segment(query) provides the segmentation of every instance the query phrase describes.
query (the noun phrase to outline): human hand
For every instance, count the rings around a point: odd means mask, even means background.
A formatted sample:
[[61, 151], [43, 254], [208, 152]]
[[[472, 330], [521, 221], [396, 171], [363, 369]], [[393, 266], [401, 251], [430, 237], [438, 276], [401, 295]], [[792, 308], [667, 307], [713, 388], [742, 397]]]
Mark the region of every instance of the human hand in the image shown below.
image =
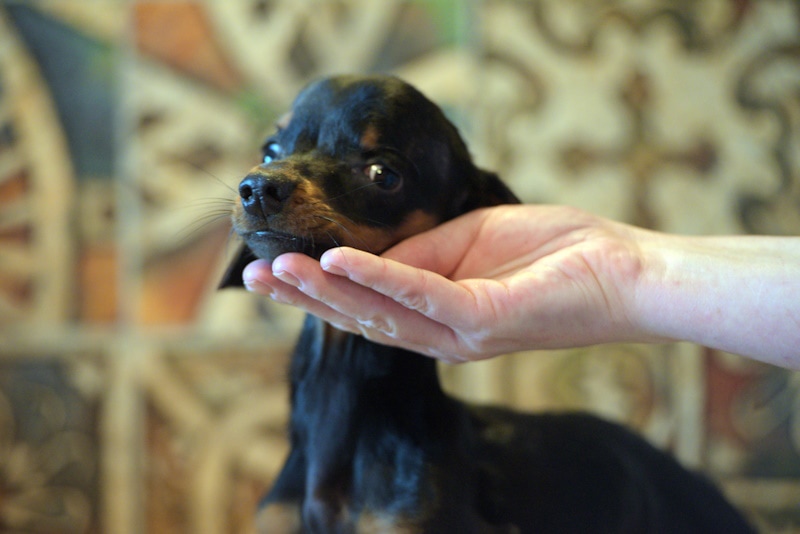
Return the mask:
[[301, 254], [284, 254], [271, 264], [260, 259], [246, 267], [243, 277], [248, 288], [282, 302], [298, 306], [344, 330], [355, 332], [377, 342], [402, 347], [450, 362], [477, 360], [516, 350], [572, 347], [620, 340], [653, 340], [636, 329], [629, 313], [633, 289], [642, 270], [642, 258], [634, 234], [647, 232], [566, 207], [525, 205], [513, 205], [477, 210], [400, 243], [379, 257], [355, 249], [340, 248], [327, 251], [318, 262]]

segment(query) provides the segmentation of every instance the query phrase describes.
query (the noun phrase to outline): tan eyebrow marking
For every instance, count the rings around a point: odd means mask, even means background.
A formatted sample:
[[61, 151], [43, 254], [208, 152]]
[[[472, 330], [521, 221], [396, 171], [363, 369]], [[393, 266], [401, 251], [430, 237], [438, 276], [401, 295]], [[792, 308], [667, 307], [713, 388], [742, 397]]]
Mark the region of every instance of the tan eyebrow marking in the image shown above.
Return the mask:
[[362, 148], [368, 150], [375, 150], [378, 146], [380, 137], [380, 133], [378, 129], [372, 125], [367, 126], [362, 135], [360, 141]]
[[281, 130], [287, 128], [291, 120], [294, 113], [290, 111], [281, 116], [276, 123], [276, 127]]

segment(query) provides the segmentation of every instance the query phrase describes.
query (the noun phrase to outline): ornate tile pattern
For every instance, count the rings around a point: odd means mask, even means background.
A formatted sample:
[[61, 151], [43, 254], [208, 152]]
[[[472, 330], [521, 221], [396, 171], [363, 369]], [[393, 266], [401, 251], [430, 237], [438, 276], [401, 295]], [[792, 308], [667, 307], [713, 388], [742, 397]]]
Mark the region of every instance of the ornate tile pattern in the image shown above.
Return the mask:
[[[600, 0], [482, 0], [465, 4], [454, 0], [283, 0], [87, 2], [53, 0], [44, 3], [4, 2], [0, 8], [0, 530], [36, 532], [251, 532], [252, 507], [279, 467], [286, 447], [282, 427], [286, 414], [284, 367], [300, 314], [241, 293], [213, 290], [231, 244], [225, 219], [239, 175], [253, 164], [261, 138], [307, 80], [333, 72], [396, 71], [441, 104], [460, 126], [479, 162], [499, 172], [527, 202], [569, 203], [606, 216], [669, 232], [800, 234], [800, 6], [791, 0]], [[588, 409], [635, 426], [656, 443], [717, 478], [766, 533], [800, 529], [800, 378], [792, 373], [685, 343], [661, 346], [620, 345], [513, 356], [441, 370], [447, 387], [463, 397], [533, 409]]]

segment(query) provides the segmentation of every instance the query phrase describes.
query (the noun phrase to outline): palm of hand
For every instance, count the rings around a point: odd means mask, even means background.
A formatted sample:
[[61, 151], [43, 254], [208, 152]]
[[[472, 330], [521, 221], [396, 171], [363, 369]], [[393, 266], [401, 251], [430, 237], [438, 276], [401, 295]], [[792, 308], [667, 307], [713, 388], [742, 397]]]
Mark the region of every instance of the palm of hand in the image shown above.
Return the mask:
[[471, 221], [469, 216], [444, 229], [434, 265], [419, 265], [439, 272], [465, 289], [468, 297], [448, 314], [443, 322], [451, 327], [460, 345], [470, 353], [488, 355], [519, 349], [525, 344], [551, 348], [595, 342], [605, 334], [604, 329], [616, 328], [625, 321], [617, 277], [635, 274], [637, 257], [618, 227], [581, 212], [564, 207], [542, 208], [533, 217], [530, 210], [511, 206], [476, 213]]

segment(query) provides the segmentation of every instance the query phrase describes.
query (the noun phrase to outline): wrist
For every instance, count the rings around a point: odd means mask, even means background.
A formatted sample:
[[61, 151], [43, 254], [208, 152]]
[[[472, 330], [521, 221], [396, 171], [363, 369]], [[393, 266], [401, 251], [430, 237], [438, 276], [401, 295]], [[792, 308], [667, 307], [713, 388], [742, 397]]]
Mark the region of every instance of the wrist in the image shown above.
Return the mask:
[[636, 340], [646, 342], [690, 341], [699, 342], [704, 321], [703, 317], [709, 309], [708, 293], [713, 292], [713, 277], [702, 256], [694, 252], [691, 238], [647, 231], [641, 231], [640, 247], [643, 268], [641, 275], [637, 280], [632, 292], [632, 307]]
[[632, 291], [632, 306], [636, 335], [643, 341], [683, 340], [781, 365], [797, 367], [797, 348], [800, 344], [797, 325], [800, 318], [800, 240], [795, 238], [735, 237], [689, 237], [646, 232], [640, 242], [643, 270]]

